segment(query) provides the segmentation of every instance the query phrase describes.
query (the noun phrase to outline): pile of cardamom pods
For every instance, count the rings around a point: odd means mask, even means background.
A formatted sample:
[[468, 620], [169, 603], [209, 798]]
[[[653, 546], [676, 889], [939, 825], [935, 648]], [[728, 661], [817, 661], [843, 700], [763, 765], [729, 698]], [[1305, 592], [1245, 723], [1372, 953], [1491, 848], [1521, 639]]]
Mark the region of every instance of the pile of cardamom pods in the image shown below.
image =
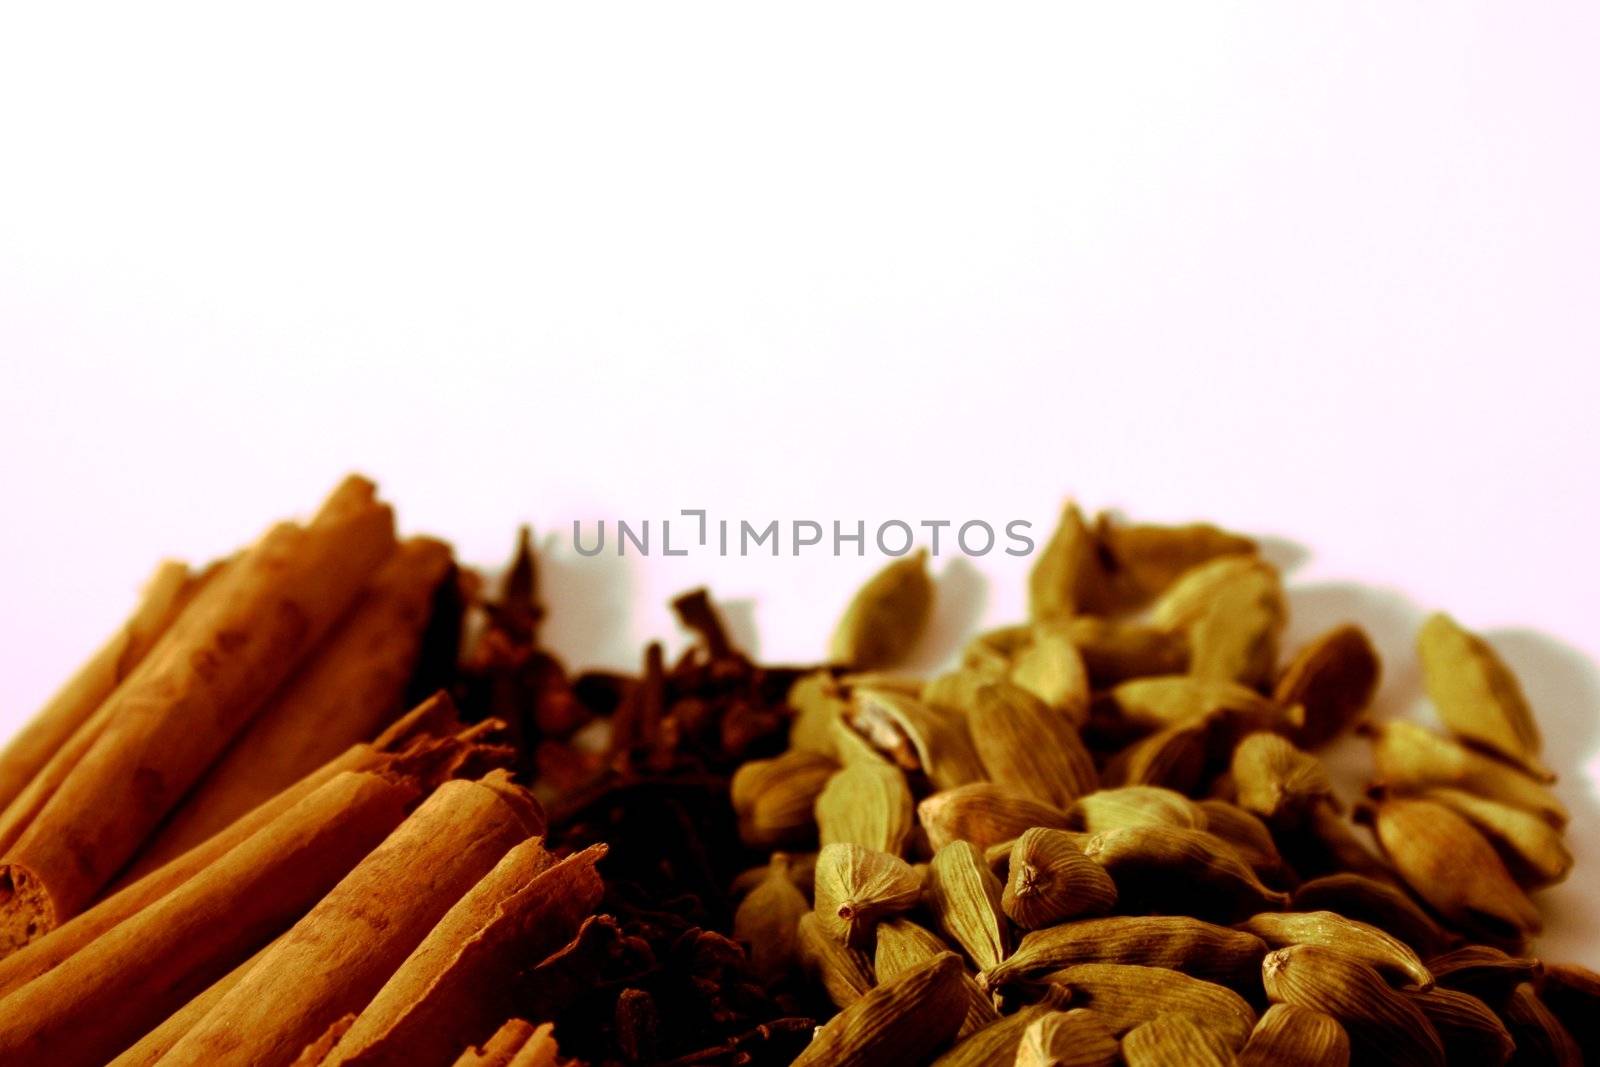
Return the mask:
[[[1249, 539], [1208, 525], [1156, 526], [1086, 518], [1070, 503], [1029, 578], [1029, 621], [975, 637], [955, 670], [924, 680], [896, 672], [923, 632], [935, 594], [923, 554], [895, 560], [856, 595], [835, 632], [832, 663], [793, 685], [788, 750], [741, 766], [730, 787], [745, 844], [772, 852], [769, 864], [740, 876], [735, 929], [763, 983], [820, 987], [837, 1008], [798, 1060], [801, 1064], [1250, 1065], [1580, 1063], [1600, 1035], [1600, 974], [1526, 955], [1541, 918], [1526, 891], [1561, 880], [1572, 867], [1536, 726], [1518, 682], [1489, 645], [1439, 614], [1417, 636], [1426, 690], [1444, 730], [1368, 718], [1381, 669], [1370, 639], [1346, 624], [1279, 660], [1287, 609], [1280, 575]], [[1375, 777], [1357, 805], [1341, 802], [1315, 750], [1353, 729], [1370, 736]]]

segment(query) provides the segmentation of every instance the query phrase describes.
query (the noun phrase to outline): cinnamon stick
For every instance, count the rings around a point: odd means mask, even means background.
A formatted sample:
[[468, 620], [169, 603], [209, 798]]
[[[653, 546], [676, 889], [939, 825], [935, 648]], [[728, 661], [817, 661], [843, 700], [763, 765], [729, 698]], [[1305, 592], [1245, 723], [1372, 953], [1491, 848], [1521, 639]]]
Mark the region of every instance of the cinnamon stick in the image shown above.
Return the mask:
[[12, 801], [144, 657], [181, 610], [195, 581], [184, 563], [165, 560], [145, 586], [136, 610], [0, 753], [0, 811]]
[[[123, 679], [55, 750], [0, 813], [0, 858], [9, 851], [98, 739], [121, 704], [110, 698], [118, 694], [128, 679]], [[180, 610], [156, 642], [177, 640], [179, 635], [194, 633], [197, 621], [209, 618], [214, 605], [230, 593], [231, 560], [213, 565], [195, 579], [194, 589], [184, 596]], [[147, 653], [129, 672], [129, 676], [148, 657]]]
[[462, 1047], [493, 1036], [496, 1025], [518, 1006], [516, 973], [565, 945], [600, 901], [604, 887], [595, 867], [606, 847], [596, 845], [553, 864], [539, 841], [529, 841], [510, 851], [498, 866], [453, 908], [320, 1059], [300, 1061], [308, 1067], [446, 1067]]
[[483, 773], [489, 767], [475, 767], [480, 762], [499, 763], [506, 754], [475, 739], [483, 727], [461, 728], [451, 699], [442, 693], [428, 699], [394, 725], [374, 744], [358, 744], [185, 854], [116, 891], [56, 929], [0, 961], [0, 997], [60, 964], [93, 940], [175, 890], [339, 774], [349, 771], [369, 771], [396, 780], [412, 781], [427, 790], [461, 771]]
[[152, 1067], [185, 1034], [224, 996], [234, 988], [243, 978], [278, 942], [274, 940], [211, 985], [203, 992], [189, 1001], [109, 1063], [107, 1067]]
[[519, 843], [542, 831], [543, 815], [529, 793], [512, 784], [502, 771], [476, 782], [454, 781], [444, 784], [316, 906], [225, 996], [162, 1058], [163, 1067], [242, 1062], [258, 1067], [285, 1066], [341, 1016], [359, 1012], [453, 905]]
[[138, 857], [131, 870], [134, 877], [158, 867], [196, 845], [355, 743], [369, 740], [401, 711], [405, 692], [415, 668], [436, 591], [451, 571], [453, 560], [449, 546], [433, 539], [415, 538], [404, 542], [379, 570], [355, 604], [294, 677], [267, 704], [204, 777]]
[[0, 862], [0, 953], [10, 952], [47, 932], [81, 909], [142, 844], [153, 829], [351, 603], [372, 572], [394, 548], [390, 508], [377, 502], [372, 484], [354, 478], [340, 487], [308, 526], [280, 525], [227, 570], [228, 596], [206, 598], [205, 618], [170, 630], [101, 707], [105, 727]]
[[370, 774], [344, 773], [329, 782], [173, 892], [110, 931], [50, 971], [0, 1000], [0, 1062], [16, 1062], [32, 1056], [60, 1067], [99, 1067], [299, 917], [350, 871], [400, 823], [417, 789]]
[[558, 1062], [558, 1048], [552, 1023], [545, 1023], [537, 1027], [521, 1019], [513, 1018], [504, 1023], [491, 1039], [480, 1048], [469, 1048], [454, 1062], [453, 1067], [554, 1067]]

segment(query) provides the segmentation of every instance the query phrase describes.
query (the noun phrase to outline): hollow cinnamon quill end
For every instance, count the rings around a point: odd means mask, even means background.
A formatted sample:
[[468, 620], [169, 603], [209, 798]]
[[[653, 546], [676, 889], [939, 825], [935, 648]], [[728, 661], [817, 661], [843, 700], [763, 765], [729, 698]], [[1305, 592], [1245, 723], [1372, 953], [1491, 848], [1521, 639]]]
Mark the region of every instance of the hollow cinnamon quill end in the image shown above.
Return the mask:
[[385, 729], [373, 743], [379, 751], [394, 752], [402, 751], [419, 738], [435, 738], [456, 733], [462, 726], [458, 708], [447, 692], [440, 690], [431, 695]]
[[17, 864], [0, 864], [0, 958], [7, 956], [50, 932], [58, 924], [54, 905], [45, 886], [25, 868]]
[[545, 1023], [537, 1027], [521, 1019], [511, 1019], [506, 1022], [493, 1037], [480, 1048], [471, 1048], [462, 1053], [453, 1067], [505, 1067], [513, 1063], [546, 1067], [558, 1063], [558, 1048], [551, 1023]]

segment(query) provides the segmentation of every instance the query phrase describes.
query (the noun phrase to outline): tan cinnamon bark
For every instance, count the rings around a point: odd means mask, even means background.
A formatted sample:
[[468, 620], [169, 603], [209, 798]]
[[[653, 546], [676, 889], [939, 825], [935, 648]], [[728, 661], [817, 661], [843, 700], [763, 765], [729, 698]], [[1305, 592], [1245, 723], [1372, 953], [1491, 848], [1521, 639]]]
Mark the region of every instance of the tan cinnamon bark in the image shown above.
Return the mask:
[[417, 789], [371, 774], [345, 773], [333, 779], [176, 890], [108, 932], [52, 970], [0, 1000], [0, 1062], [46, 1061], [57, 1067], [99, 1067], [296, 920], [334, 886], [401, 823]]
[[606, 850], [598, 845], [554, 863], [538, 841], [530, 841], [510, 851], [498, 866], [454, 906], [320, 1060], [301, 1060], [310, 1067], [447, 1067], [461, 1048], [493, 1036], [496, 1026], [517, 1006], [516, 972], [565, 945], [602, 899], [603, 885], [595, 866]]
[[414, 672], [435, 594], [454, 566], [449, 546], [436, 540], [416, 538], [405, 541], [379, 570], [355, 604], [299, 670], [251, 722], [140, 853], [130, 872], [135, 877], [154, 869], [190, 849], [357, 742], [369, 740], [402, 711], [406, 688]]
[[104, 729], [0, 861], [0, 953], [9, 952], [44, 934], [81, 909], [135, 853], [162, 819], [347, 608], [394, 545], [392, 513], [375, 499], [372, 484], [354, 479], [338, 489], [308, 526], [280, 525], [225, 571], [226, 596], [206, 596], [204, 618], [173, 626], [95, 714], [104, 717]]
[[185, 1004], [109, 1063], [107, 1067], [151, 1067], [219, 1001], [238, 984], [249, 971], [278, 943], [274, 940]]
[[543, 831], [543, 816], [532, 796], [499, 771], [477, 782], [447, 782], [300, 921], [262, 961], [165, 1055], [162, 1067], [234, 1063], [265, 1067], [286, 1065], [339, 1018], [361, 1010], [448, 911], [517, 844]]
[[508, 755], [506, 751], [476, 740], [489, 724], [462, 728], [449, 697], [440, 692], [397, 721], [376, 743], [356, 745], [192, 850], [159, 869], [123, 887], [37, 941], [0, 960], [0, 997], [60, 964], [96, 938], [167, 895], [343, 771], [370, 771], [397, 781], [415, 782], [424, 790], [460, 774], [482, 774]]
[[[104, 731], [120, 704], [112, 699], [128, 679], [123, 679], [50, 756], [44, 764], [0, 813], [0, 857], [4, 856], [18, 840]], [[176, 640], [178, 635], [194, 633], [196, 625], [209, 618], [216, 602], [228, 595], [231, 560], [213, 565], [196, 578], [194, 588], [185, 595], [179, 612], [156, 642]]]
[[[360, 766], [379, 774], [415, 780], [430, 790], [439, 782], [479, 766], [510, 758], [510, 751], [482, 743], [481, 737], [492, 723], [463, 729], [451, 700], [441, 692], [419, 705], [391, 727], [372, 745], [357, 745], [347, 755], [364, 752], [372, 761]], [[149, 1067], [157, 1062], [243, 978], [245, 974], [277, 944], [276, 940], [178, 1010], [112, 1062], [110, 1067]], [[99, 910], [98, 906], [47, 937], [0, 964], [0, 969], [50, 942]], [[327, 768], [356, 760], [334, 760]], [[200, 848], [208, 849], [217, 841], [215, 837]]]
[[554, 1036], [552, 1023], [545, 1023], [537, 1027], [521, 1019], [511, 1019], [502, 1025], [492, 1038], [480, 1048], [470, 1048], [454, 1062], [453, 1067], [554, 1067], [558, 1062], [558, 1047]]
[[134, 613], [51, 699], [0, 753], [0, 810], [4, 810], [133, 669], [142, 660], [182, 608], [196, 579], [182, 562], [163, 561], [146, 585]]

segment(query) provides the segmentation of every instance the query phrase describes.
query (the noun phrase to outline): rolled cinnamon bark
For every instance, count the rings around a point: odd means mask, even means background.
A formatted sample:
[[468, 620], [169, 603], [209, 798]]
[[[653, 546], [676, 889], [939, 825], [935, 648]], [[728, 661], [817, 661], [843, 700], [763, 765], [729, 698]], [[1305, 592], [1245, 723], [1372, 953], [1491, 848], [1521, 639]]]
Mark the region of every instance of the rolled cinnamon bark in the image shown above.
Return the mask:
[[118, 890], [37, 941], [0, 960], [0, 997], [59, 965], [96, 938], [167, 895], [336, 776], [347, 771], [368, 771], [427, 790], [459, 773], [480, 775], [510, 756], [503, 750], [476, 740], [485, 726], [461, 727], [449, 697], [441, 692], [428, 699], [386, 731], [377, 743], [356, 745], [186, 854]]
[[455, 1061], [452, 1067], [554, 1067], [558, 1062], [558, 1047], [553, 1031], [553, 1024], [548, 1022], [536, 1027], [521, 1019], [514, 1018], [504, 1023], [491, 1039], [480, 1048], [470, 1048]]
[[537, 840], [513, 848], [499, 865], [453, 907], [438, 925], [320, 1059], [300, 1061], [308, 1067], [448, 1067], [461, 1048], [492, 1037], [496, 1027], [517, 1005], [516, 972], [567, 944], [600, 901], [604, 886], [595, 868], [606, 847], [598, 845], [554, 863]]
[[417, 789], [372, 774], [344, 773], [330, 781], [173, 892], [92, 942], [80, 953], [0, 1000], [0, 1062], [24, 1062], [31, 1057], [58, 1067], [99, 1067], [303, 915], [401, 823]]
[[141, 661], [181, 609], [195, 580], [183, 562], [163, 561], [145, 587], [134, 613], [52, 698], [0, 753], [0, 811], [7, 807], [61, 747]]
[[185, 1004], [109, 1063], [107, 1067], [151, 1067], [219, 1001], [238, 984], [247, 973], [278, 943], [274, 940]]
[[280, 525], [226, 570], [227, 596], [202, 597], [209, 611], [192, 626], [174, 625], [96, 713], [105, 718], [104, 729], [0, 861], [0, 955], [30, 942], [80, 910], [134, 854], [149, 834], [343, 612], [394, 546], [392, 513], [376, 500], [372, 484], [353, 479], [340, 487], [308, 526]]
[[[0, 857], [4, 856], [18, 840], [104, 731], [119, 703], [112, 699], [126, 682], [125, 677], [63, 742], [0, 813]], [[178, 639], [178, 635], [194, 633], [197, 623], [209, 618], [215, 603], [229, 595], [230, 560], [213, 565], [195, 579], [194, 588], [184, 595], [180, 610], [155, 643]]]
[[163, 1067], [236, 1063], [265, 1067], [286, 1065], [340, 1017], [360, 1011], [449, 909], [516, 845], [543, 830], [543, 816], [532, 796], [499, 771], [477, 782], [455, 781], [444, 784], [284, 937], [282, 941], [162, 1058]]
[[130, 872], [135, 877], [152, 870], [190, 849], [357, 742], [370, 740], [402, 711], [406, 688], [413, 675], [436, 591], [454, 567], [450, 546], [430, 538], [406, 540], [380, 569], [354, 605], [302, 667], [268, 703], [190, 793], [155, 837], [142, 849]]

